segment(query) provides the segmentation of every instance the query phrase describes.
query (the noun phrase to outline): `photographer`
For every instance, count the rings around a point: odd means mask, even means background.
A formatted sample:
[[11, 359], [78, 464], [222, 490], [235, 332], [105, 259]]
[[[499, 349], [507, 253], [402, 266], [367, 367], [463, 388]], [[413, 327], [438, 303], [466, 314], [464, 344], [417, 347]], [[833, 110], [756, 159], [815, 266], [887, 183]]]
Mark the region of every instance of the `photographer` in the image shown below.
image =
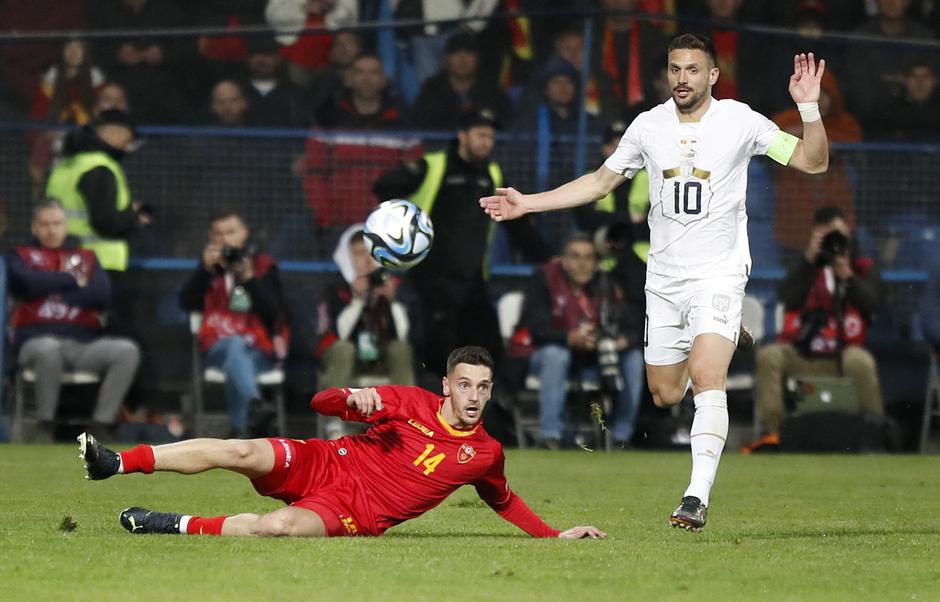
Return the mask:
[[[354, 224], [344, 231], [332, 256], [341, 274], [324, 289], [318, 311], [318, 333], [320, 340], [317, 351], [323, 372], [320, 386], [335, 388], [349, 387], [357, 374], [364, 373], [389, 375], [391, 382], [413, 386], [415, 382], [412, 347], [408, 341], [410, 322], [406, 306], [396, 299], [399, 279], [377, 265], [370, 256], [366, 248], [361, 224]], [[326, 432], [328, 439], [343, 435], [343, 420], [332, 419], [327, 423]]]
[[860, 412], [883, 414], [883, 404], [874, 356], [864, 347], [869, 322], [882, 297], [882, 280], [870, 257], [858, 257], [844, 213], [837, 207], [823, 207], [816, 211], [809, 243], [800, 262], [791, 269], [779, 287], [778, 294], [785, 307], [784, 325], [776, 343], [764, 346], [758, 351], [756, 374], [757, 383], [756, 400], [762, 436], [742, 448], [746, 454], [760, 447], [780, 445], [779, 430], [784, 409], [782, 384], [786, 378], [804, 376], [844, 376], [852, 380], [857, 392]]
[[204, 312], [198, 337], [207, 365], [221, 369], [226, 375], [225, 396], [229, 414], [231, 437], [244, 438], [248, 433], [248, 414], [251, 403], [261, 397], [255, 380], [258, 373], [271, 369], [276, 361], [286, 355], [287, 328], [279, 272], [274, 259], [266, 254], [256, 252], [249, 243], [249, 229], [237, 211], [224, 209], [215, 213], [210, 220], [209, 241], [204, 249], [201, 262], [185, 284], [180, 294], [180, 305], [183, 310]]
[[588, 234], [573, 233], [567, 240], [561, 256], [546, 263], [534, 276], [526, 296], [521, 321], [513, 340], [517, 353], [520, 347], [534, 348], [530, 363], [530, 371], [538, 375], [541, 383], [539, 394], [540, 434], [544, 448], [556, 449], [561, 446], [566, 393], [566, 381], [571, 374], [592, 373], [601, 375], [601, 385], [615, 397], [615, 413], [612, 431], [617, 447], [627, 447], [632, 437], [643, 386], [642, 328], [642, 312], [631, 311], [622, 291], [607, 274], [598, 270], [598, 259], [594, 244]]

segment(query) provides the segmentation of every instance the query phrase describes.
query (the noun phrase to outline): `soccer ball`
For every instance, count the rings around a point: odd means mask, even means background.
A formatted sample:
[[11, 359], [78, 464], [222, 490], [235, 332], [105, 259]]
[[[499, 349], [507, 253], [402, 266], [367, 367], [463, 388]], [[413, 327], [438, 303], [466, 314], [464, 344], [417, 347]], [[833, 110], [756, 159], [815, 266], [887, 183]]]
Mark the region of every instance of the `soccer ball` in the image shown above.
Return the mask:
[[401, 270], [411, 268], [423, 260], [432, 246], [434, 234], [431, 220], [426, 213], [408, 200], [396, 199], [383, 202], [369, 214], [364, 225], [364, 242], [369, 253], [382, 267]]

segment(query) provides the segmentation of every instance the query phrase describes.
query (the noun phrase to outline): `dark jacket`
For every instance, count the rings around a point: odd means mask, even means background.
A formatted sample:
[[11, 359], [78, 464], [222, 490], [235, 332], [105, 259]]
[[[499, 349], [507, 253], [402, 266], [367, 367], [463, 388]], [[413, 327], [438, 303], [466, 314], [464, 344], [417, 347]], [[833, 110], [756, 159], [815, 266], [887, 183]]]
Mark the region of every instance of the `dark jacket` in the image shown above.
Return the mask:
[[[112, 172], [107, 167], [97, 167], [80, 176], [78, 188], [86, 202], [92, 227], [99, 235], [109, 238], [125, 238], [140, 227], [140, 223], [137, 215], [130, 206], [122, 210], [117, 210], [117, 182]], [[92, 126], [85, 126], [69, 133], [66, 137], [63, 151], [65, 156], [72, 156], [80, 153], [99, 151], [104, 152], [120, 163], [125, 153], [110, 146], [100, 139]]]
[[[14, 249], [6, 254], [8, 285], [12, 296], [16, 302], [28, 302], [55, 296], [68, 306], [99, 312], [107, 310], [111, 297], [111, 284], [106, 272], [94, 260], [86, 286], [80, 287], [75, 277], [67, 271], [45, 271], [31, 268]], [[25, 341], [36, 336], [49, 335], [73, 338], [79, 340], [91, 340], [100, 334], [100, 329], [63, 322], [35, 322], [18, 327], [15, 323], [11, 323], [14, 346], [18, 348]], [[68, 236], [62, 249], [79, 250], [81, 245], [76, 237]], [[29, 247], [41, 248], [35, 238]]]
[[464, 99], [453, 90], [446, 73], [441, 72], [424, 82], [412, 108], [411, 122], [416, 127], [430, 129], [456, 129], [461, 115], [473, 111], [488, 109], [494, 112], [502, 125], [508, 124], [512, 115], [512, 108], [509, 99], [497, 86], [486, 84], [479, 76]]
[[377, 113], [367, 115], [359, 113], [348, 90], [345, 90], [341, 93], [331, 98], [318, 108], [315, 115], [316, 124], [320, 127], [342, 129], [390, 129], [402, 126], [402, 113], [398, 105], [391, 96], [387, 95], [383, 98], [382, 105]]
[[[535, 272], [527, 289], [519, 326], [528, 330], [527, 335], [535, 348], [548, 344], [567, 345], [568, 332], [572, 329], [563, 326], [559, 323], [558, 314], [560, 309], [556, 305], [563, 296], [557, 291], [552, 290], [546, 270], [554, 268], [560, 270], [561, 266], [550, 263]], [[629, 347], [636, 347], [642, 344], [642, 328], [644, 317], [643, 312], [630, 303], [620, 287], [608, 275], [598, 272], [585, 288], [586, 296], [599, 306], [606, 301], [609, 311], [609, 320], [607, 325], [611, 330], [610, 335], [623, 335], [628, 339]], [[594, 324], [599, 330], [602, 326], [599, 322]], [[514, 335], [513, 342], [518, 343], [518, 337]]]

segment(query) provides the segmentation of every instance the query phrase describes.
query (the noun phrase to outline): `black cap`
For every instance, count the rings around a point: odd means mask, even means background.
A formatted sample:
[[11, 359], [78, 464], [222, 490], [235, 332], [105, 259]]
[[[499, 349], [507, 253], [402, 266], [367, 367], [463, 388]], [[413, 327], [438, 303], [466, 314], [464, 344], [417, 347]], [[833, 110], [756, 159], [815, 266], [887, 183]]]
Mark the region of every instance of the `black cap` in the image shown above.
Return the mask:
[[458, 124], [458, 129], [462, 131], [479, 126], [488, 126], [498, 130], [501, 129], [501, 125], [493, 111], [489, 109], [485, 108], [483, 109], [467, 112], [461, 115]]
[[108, 109], [100, 113], [97, 119], [94, 123], [95, 126], [108, 125], [117, 125], [125, 127], [132, 131], [134, 138], [138, 137], [135, 125], [129, 114], [119, 109]]
[[460, 51], [465, 51], [477, 54], [479, 53], [479, 46], [476, 39], [472, 34], [462, 32], [452, 35], [447, 41], [444, 48], [444, 54], [451, 54]]
[[615, 139], [619, 140], [624, 134], [628, 127], [626, 122], [619, 120], [608, 124], [604, 129], [602, 140], [603, 143], [607, 143]]

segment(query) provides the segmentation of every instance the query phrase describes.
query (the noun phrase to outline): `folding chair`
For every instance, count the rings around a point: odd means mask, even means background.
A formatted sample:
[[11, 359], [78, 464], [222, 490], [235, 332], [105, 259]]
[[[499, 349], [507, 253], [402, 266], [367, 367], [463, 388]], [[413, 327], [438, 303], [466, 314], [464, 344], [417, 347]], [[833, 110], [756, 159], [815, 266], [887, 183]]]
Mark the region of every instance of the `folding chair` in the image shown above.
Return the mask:
[[[203, 436], [205, 429], [206, 414], [205, 409], [204, 390], [206, 385], [224, 385], [226, 381], [225, 373], [220, 369], [212, 367], [204, 367], [198, 337], [202, 321], [202, 312], [190, 312], [190, 332], [192, 336], [192, 370], [193, 406], [191, 410], [190, 422], [194, 425], [195, 436]], [[272, 394], [276, 412], [277, 434], [282, 435], [286, 434], [286, 413], [283, 389], [284, 373], [281, 363], [284, 358], [278, 356], [278, 361], [272, 369], [259, 373], [256, 378], [257, 383], [262, 391], [268, 391]]]
[[[34, 427], [36, 420], [27, 416], [31, 399], [27, 394], [27, 388], [36, 383], [36, 373], [30, 368], [21, 368], [16, 370], [14, 389], [14, 407], [11, 428], [11, 441], [16, 442], [23, 442], [28, 440], [27, 431]], [[96, 384], [100, 382], [100, 376], [94, 372], [74, 371], [62, 373], [62, 387]], [[66, 424], [85, 424], [87, 419], [68, 419], [55, 422]]]

